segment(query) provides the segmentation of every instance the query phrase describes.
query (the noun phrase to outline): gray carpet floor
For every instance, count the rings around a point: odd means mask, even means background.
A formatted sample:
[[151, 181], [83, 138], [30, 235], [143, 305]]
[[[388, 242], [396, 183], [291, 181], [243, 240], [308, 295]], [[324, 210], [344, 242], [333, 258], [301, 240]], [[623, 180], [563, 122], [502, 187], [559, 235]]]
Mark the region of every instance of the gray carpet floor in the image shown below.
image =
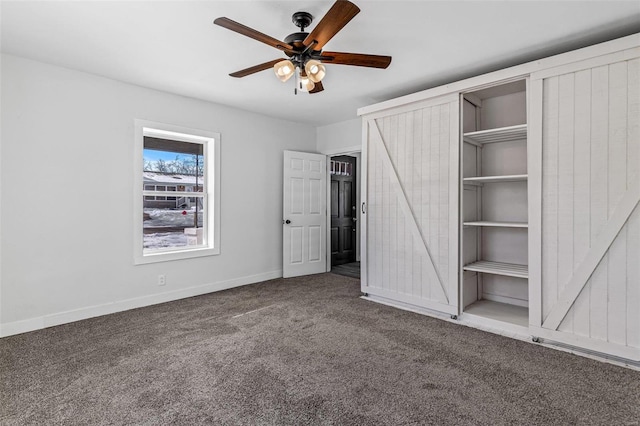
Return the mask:
[[415, 424], [456, 425], [557, 424], [638, 425], [640, 420], [640, 373], [608, 364], [362, 300], [358, 280], [332, 273], [306, 277], [274, 280], [245, 287], [134, 310], [0, 339], [0, 424], [5, 425], [227, 424], [231, 425], [280, 424], [400, 425]]

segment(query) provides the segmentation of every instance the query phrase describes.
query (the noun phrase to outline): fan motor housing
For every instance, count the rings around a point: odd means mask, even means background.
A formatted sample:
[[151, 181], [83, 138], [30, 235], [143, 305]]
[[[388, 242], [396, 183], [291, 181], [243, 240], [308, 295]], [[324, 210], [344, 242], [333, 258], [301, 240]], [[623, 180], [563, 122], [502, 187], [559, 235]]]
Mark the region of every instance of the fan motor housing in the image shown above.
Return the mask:
[[292, 21], [296, 26], [300, 28], [300, 31], [289, 35], [284, 39], [285, 42], [293, 46], [298, 50], [304, 50], [305, 46], [303, 45], [303, 41], [307, 38], [308, 33], [303, 30], [310, 25], [313, 19], [313, 17], [309, 12], [300, 11], [296, 12], [292, 15]]
[[305, 47], [303, 43], [303, 42], [306, 38], [308, 34], [309, 33], [303, 32], [298, 32], [288, 35], [284, 40], [285, 42], [297, 48], [303, 48]]

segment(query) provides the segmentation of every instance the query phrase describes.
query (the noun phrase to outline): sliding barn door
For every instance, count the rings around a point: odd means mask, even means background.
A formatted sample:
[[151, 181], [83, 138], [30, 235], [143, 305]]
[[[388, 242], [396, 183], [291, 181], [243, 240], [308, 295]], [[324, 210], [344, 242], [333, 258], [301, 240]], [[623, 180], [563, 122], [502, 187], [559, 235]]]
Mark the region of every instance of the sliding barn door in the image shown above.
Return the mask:
[[536, 160], [529, 171], [535, 176], [529, 183], [536, 186], [538, 212], [533, 213], [541, 230], [539, 239], [530, 246], [541, 267], [532, 283], [531, 325], [538, 328], [541, 336], [640, 361], [640, 191], [640, 61], [637, 48], [532, 75], [533, 139]]
[[363, 207], [363, 243], [362, 292], [385, 299], [454, 314], [458, 314], [458, 264], [459, 112], [459, 101], [456, 95], [424, 103], [411, 109], [376, 117], [364, 117], [364, 157], [366, 181], [363, 186], [366, 203]]

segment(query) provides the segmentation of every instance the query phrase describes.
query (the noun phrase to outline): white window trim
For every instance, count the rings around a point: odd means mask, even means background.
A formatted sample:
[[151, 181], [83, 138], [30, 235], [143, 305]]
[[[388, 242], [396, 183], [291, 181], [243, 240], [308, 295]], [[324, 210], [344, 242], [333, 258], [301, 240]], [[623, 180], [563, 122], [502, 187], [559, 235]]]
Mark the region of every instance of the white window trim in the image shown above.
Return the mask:
[[[220, 254], [220, 145], [221, 137], [219, 133], [171, 125], [139, 119], [134, 119], [135, 132], [134, 155], [133, 209], [133, 227], [134, 265], [194, 258]], [[144, 136], [153, 136], [188, 142], [204, 143], [205, 161], [205, 175], [207, 179], [207, 191], [205, 195], [208, 201], [206, 219], [207, 225], [207, 245], [190, 248], [182, 247], [170, 250], [144, 254], [143, 246], [143, 160]], [[176, 192], [172, 192], [171, 196], [176, 196]]]

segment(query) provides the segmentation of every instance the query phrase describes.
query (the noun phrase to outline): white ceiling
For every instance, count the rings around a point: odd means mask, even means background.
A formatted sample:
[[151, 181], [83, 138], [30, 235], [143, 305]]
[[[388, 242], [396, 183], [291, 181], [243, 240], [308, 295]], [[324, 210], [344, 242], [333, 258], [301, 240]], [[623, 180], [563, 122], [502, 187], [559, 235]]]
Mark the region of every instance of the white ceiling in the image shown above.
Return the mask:
[[50, 1], [1, 1], [1, 38], [3, 52], [100, 75], [143, 86], [227, 105], [293, 121], [322, 125], [355, 118], [357, 108], [459, 79], [640, 31], [640, 1], [381, 1], [353, 0], [362, 11], [325, 46], [325, 50], [386, 55], [394, 57], [390, 67], [384, 70], [328, 64], [323, 93], [293, 95], [293, 81], [281, 84], [269, 70], [240, 79], [229, 77], [228, 73], [284, 56], [276, 49], [212, 24], [216, 17], [225, 16], [279, 39], [298, 30], [291, 22], [291, 13], [301, 10], [310, 12], [318, 23], [333, 1]]

